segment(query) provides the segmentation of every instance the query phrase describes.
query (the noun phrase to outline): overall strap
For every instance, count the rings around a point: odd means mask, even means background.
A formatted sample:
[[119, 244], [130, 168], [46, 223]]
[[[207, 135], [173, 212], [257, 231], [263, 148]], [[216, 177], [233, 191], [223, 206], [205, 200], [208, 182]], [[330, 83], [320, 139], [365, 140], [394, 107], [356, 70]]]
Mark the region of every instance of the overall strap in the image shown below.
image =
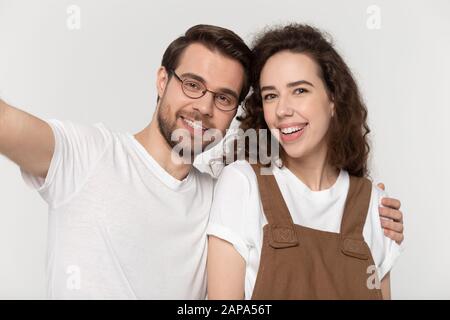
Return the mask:
[[344, 209], [340, 233], [343, 241], [342, 245], [342, 249], [345, 254], [362, 259], [369, 259], [369, 253], [365, 244], [363, 234], [363, 230], [367, 216], [370, 202], [372, 188], [372, 184], [368, 179], [352, 176], [350, 176], [350, 184]]
[[252, 164], [252, 167], [256, 175], [262, 204], [263, 206], [264, 213], [268, 222], [269, 234], [269, 244], [274, 248], [284, 248], [296, 246], [299, 244], [297, 235], [293, 221], [287, 206], [274, 176], [270, 170], [270, 174], [261, 174], [261, 165]]

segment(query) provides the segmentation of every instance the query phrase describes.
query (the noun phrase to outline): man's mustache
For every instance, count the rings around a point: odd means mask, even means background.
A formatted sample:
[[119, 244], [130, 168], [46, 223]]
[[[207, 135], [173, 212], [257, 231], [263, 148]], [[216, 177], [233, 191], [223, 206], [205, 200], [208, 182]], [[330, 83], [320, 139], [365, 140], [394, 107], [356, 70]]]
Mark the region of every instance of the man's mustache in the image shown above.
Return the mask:
[[181, 113], [183, 114], [179, 114], [179, 116], [198, 122], [201, 122], [201, 125], [204, 127], [209, 128], [207, 129], [215, 128], [206, 118], [199, 113]]

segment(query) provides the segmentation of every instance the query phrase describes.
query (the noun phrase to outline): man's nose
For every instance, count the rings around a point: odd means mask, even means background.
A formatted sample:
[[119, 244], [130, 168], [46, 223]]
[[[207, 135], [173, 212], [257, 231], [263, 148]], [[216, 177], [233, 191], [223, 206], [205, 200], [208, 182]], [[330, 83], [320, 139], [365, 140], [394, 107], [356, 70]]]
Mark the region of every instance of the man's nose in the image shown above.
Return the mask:
[[207, 93], [202, 97], [198, 99], [194, 102], [194, 107], [192, 107], [204, 116], [207, 116], [212, 117], [215, 106], [215, 102], [214, 101], [215, 97], [213, 93], [209, 92], [205, 92]]

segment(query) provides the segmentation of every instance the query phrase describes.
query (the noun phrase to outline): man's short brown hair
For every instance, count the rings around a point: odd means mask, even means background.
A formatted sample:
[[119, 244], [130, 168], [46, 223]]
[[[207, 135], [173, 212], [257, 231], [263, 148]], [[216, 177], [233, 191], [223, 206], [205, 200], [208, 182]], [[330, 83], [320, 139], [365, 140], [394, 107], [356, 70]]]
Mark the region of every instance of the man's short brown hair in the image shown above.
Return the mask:
[[188, 29], [183, 36], [181, 36], [172, 42], [167, 48], [163, 56], [161, 65], [168, 70], [175, 70], [178, 66], [181, 55], [188, 46], [194, 43], [199, 43], [204, 45], [211, 50], [216, 50], [225, 56], [238, 61], [244, 67], [244, 83], [239, 98], [239, 103], [241, 103], [247, 95], [250, 87], [249, 74], [252, 53], [250, 49], [240, 37], [230, 30], [221, 27], [210, 25], [197, 25]]

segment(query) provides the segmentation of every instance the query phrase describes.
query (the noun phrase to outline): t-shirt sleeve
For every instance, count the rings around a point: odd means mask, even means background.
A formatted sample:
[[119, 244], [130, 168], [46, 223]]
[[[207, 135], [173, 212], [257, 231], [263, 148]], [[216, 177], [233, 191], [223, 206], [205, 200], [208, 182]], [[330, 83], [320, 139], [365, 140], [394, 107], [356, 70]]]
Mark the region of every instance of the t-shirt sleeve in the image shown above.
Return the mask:
[[215, 188], [209, 223], [207, 229], [207, 234], [215, 236], [231, 243], [246, 262], [248, 262], [249, 246], [246, 240], [246, 215], [249, 199], [249, 182], [247, 177], [235, 167], [235, 164], [231, 164], [223, 169], [216, 183]]
[[382, 198], [387, 197], [387, 193], [375, 186], [372, 186], [372, 192], [371, 201], [369, 206], [369, 210], [363, 232], [365, 240], [370, 248], [376, 267], [379, 279], [382, 280], [388, 272], [389, 273], [403, 250], [403, 245], [398, 245], [395, 241], [384, 235], [384, 230], [381, 225], [381, 219], [385, 219], [380, 216], [378, 208], [381, 204]]
[[49, 205], [54, 207], [60, 204], [73, 194], [76, 193], [86, 180], [91, 170], [103, 154], [111, 138], [109, 132], [102, 124], [92, 125], [83, 125], [70, 122], [64, 122], [56, 120], [47, 120], [53, 132], [55, 143], [54, 151], [48, 172], [45, 179], [34, 176], [27, 172], [22, 170], [22, 177], [27, 184], [38, 191], [41, 196]]

